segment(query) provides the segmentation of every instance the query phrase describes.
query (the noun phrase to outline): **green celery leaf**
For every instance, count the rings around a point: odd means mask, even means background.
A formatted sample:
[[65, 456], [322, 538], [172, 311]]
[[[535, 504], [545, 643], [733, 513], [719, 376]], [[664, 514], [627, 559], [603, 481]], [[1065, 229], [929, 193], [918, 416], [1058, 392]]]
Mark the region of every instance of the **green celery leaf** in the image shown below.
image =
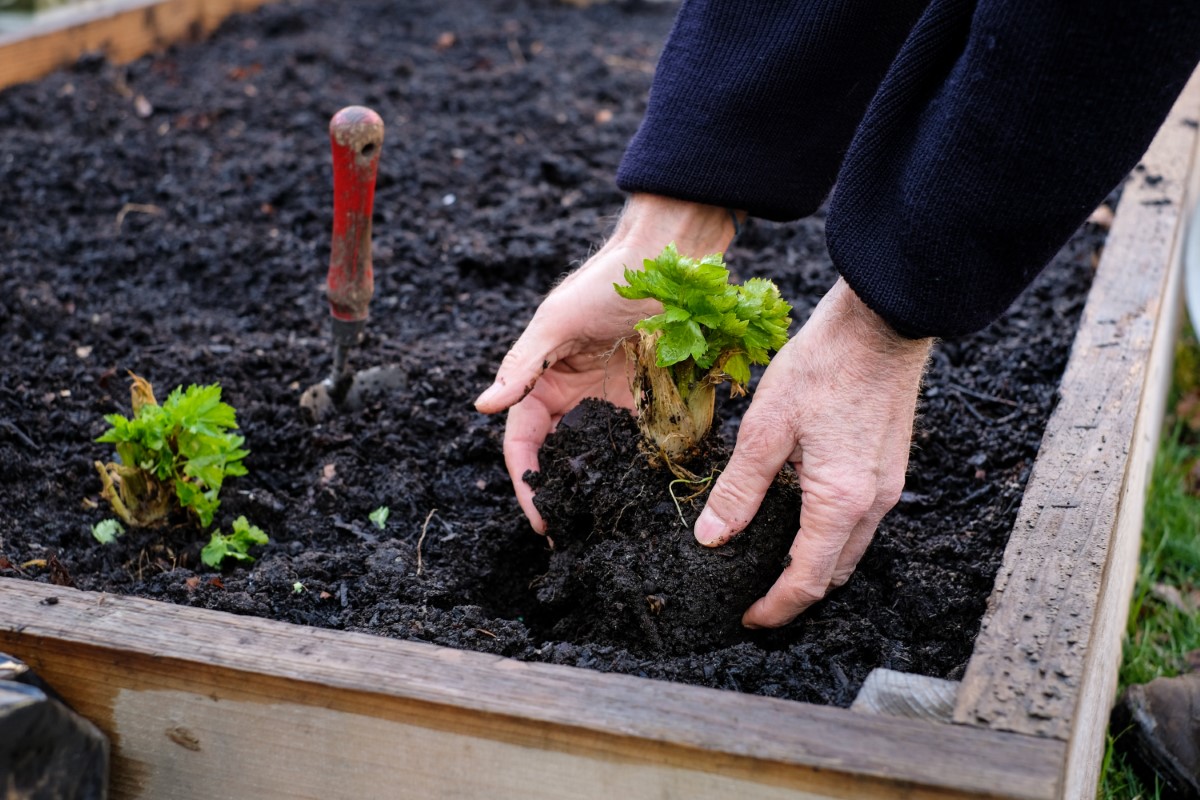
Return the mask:
[[251, 546], [269, 544], [269, 537], [259, 528], [249, 523], [245, 516], [240, 516], [233, 522], [233, 533], [227, 536], [218, 530], [213, 532], [209, 542], [201, 551], [201, 561], [211, 568], [218, 569], [226, 559], [234, 559], [238, 561], [249, 563], [255, 560], [248, 552]]
[[369, 519], [375, 526], [381, 530], [386, 529], [386, 524], [390, 514], [390, 509], [386, 506], [380, 506], [368, 515]]
[[229, 549], [226, 539], [218, 529], [212, 533], [209, 543], [201, 550], [201, 561], [212, 569], [219, 569], [227, 557], [244, 558], [244, 554], [239, 554]]
[[745, 353], [737, 353], [728, 358], [723, 366], [724, 372], [729, 376], [731, 381], [735, 384], [744, 386], [749, 383], [751, 377], [750, 370], [750, 361]]
[[250, 524], [244, 515], [234, 520], [232, 538], [244, 552], [254, 545], [266, 545], [269, 541], [268, 535], [257, 526]]
[[697, 358], [703, 355], [707, 346], [702, 332], [699, 325], [690, 320], [679, 324], [672, 325], [659, 340], [657, 348], [657, 364], [661, 367], [668, 367], [683, 361], [689, 357]]
[[115, 519], [106, 519], [97, 523], [92, 527], [91, 532], [94, 538], [101, 544], [105, 545], [114, 543], [116, 538], [125, 532], [124, 527]]
[[749, 366], [753, 363], [766, 364], [771, 353], [787, 342], [791, 308], [771, 281], [753, 277], [741, 285], [731, 285], [722, 253], [713, 253], [698, 260], [683, 256], [671, 242], [654, 259], [644, 259], [641, 271], [626, 268], [624, 276], [627, 285], [614, 285], [618, 295], [630, 299], [653, 298], [663, 303], [663, 312], [642, 320], [635, 327], [645, 333], [662, 332], [657, 344], [656, 363], [661, 367], [675, 367], [674, 374], [682, 396], [706, 372], [719, 363], [734, 383], [743, 384], [750, 378]]

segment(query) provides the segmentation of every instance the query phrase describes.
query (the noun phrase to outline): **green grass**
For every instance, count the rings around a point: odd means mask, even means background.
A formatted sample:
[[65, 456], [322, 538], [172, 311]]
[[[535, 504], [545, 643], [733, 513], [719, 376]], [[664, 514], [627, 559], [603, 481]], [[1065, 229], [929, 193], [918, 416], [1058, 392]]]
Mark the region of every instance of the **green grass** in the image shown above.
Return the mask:
[[[1188, 491], [1189, 474], [1200, 455], [1200, 437], [1168, 415], [1167, 427], [1160, 447], [1147, 500], [1139, 574], [1132, 601], [1119, 679], [1121, 688], [1187, 670], [1185, 654], [1200, 648], [1200, 614], [1188, 614], [1152, 594], [1155, 584], [1177, 587], [1185, 596], [1200, 586], [1200, 498]], [[1107, 800], [1153, 800], [1161, 795], [1160, 787], [1143, 783], [1113, 747], [1122, 732], [1110, 729], [1099, 796]], [[1184, 392], [1196, 392], [1200, 386], [1200, 351], [1192, 334], [1185, 334], [1177, 355], [1175, 388], [1168, 411], [1174, 408], [1177, 398]]]

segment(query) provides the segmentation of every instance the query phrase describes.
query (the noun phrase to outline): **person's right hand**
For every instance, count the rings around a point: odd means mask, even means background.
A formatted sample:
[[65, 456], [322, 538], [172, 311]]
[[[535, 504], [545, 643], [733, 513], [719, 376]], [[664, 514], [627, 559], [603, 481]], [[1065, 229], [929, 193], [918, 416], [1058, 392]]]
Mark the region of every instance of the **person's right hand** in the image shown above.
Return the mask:
[[638, 193], [631, 197], [613, 235], [606, 245], [546, 297], [523, 334], [504, 357], [493, 383], [474, 403], [480, 412], [489, 414], [509, 409], [504, 441], [505, 462], [519, 503], [536, 532], [545, 533], [545, 523], [533, 503], [533, 489], [522, 479], [526, 471], [539, 469], [537, 454], [542, 443], [563, 416], [587, 397], [597, 397], [630, 409], [632, 405], [623, 340], [633, 335], [636, 322], [662, 310], [655, 300], [623, 300], [612, 287], [623, 280], [624, 268], [640, 269], [643, 259], [655, 257], [667, 243], [674, 241], [681, 253], [697, 258], [727, 249], [735, 230], [727, 209]]

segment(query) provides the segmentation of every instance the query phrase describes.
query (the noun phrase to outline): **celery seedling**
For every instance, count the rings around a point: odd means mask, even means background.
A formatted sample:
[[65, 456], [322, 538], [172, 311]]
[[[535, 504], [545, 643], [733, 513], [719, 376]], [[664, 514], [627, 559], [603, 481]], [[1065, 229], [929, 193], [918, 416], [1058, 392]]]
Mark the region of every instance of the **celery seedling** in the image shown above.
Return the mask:
[[614, 285], [619, 295], [628, 299], [654, 298], [663, 304], [663, 312], [638, 322], [639, 340], [632, 347], [635, 363], [633, 391], [640, 429], [671, 465], [687, 459], [712, 425], [716, 386], [729, 380], [732, 394], [743, 394], [750, 379], [750, 365], [768, 363], [772, 351], [787, 342], [791, 308], [771, 281], [752, 277], [742, 285], [730, 284], [722, 253], [711, 254], [697, 260], [681, 255], [672, 242], [655, 259], [646, 259], [640, 272], [627, 268], [624, 275], [628, 285]]
[[104, 418], [112, 427], [96, 440], [115, 444], [120, 463], [94, 463], [103, 483], [102, 496], [109, 502], [117, 516], [128, 525], [139, 527], [162, 525], [176, 506], [194, 514], [203, 528], [209, 526], [219, 505], [219, 493], [226, 477], [245, 475], [243, 437], [234, 433], [237, 427], [234, 408], [222, 402], [220, 384], [175, 389], [161, 406], [156, 400], [150, 383], [132, 374], [132, 419], [115, 413]]
[[386, 506], [380, 506], [368, 515], [369, 520], [378, 528], [382, 530], [386, 529], [387, 521], [390, 515], [390, 508]]
[[211, 568], [219, 569], [225, 560], [229, 558], [248, 563], [255, 560], [248, 552], [251, 546], [264, 545], [269, 542], [268, 536], [258, 527], [249, 523], [245, 516], [240, 516], [232, 523], [233, 532], [226, 536], [219, 530], [214, 531], [209, 542], [201, 551], [201, 561]]
[[91, 532], [93, 536], [99, 543], [107, 545], [115, 542], [116, 538], [124, 533], [124, 529], [118, 521], [110, 518], [101, 521], [92, 526]]

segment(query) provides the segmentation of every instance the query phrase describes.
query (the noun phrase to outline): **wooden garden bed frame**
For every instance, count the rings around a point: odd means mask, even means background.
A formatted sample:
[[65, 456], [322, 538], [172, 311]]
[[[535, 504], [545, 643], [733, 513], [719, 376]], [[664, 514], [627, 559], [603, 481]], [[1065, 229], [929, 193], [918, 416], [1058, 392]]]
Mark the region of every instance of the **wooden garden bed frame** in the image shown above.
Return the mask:
[[[1194, 78], [1124, 192], [1049, 423], [968, 669], [960, 685], [917, 678], [906, 690], [920, 695], [925, 683], [946, 705], [939, 719], [920, 719], [805, 704], [572, 668], [538, 664], [361, 634], [339, 632], [0, 578], [0, 649], [25, 660], [112, 738], [114, 798], [484, 797], [563, 798], [950, 798], [1093, 798], [1135, 571], [1145, 493], [1160, 430], [1180, 307], [1180, 255], [1185, 211], [1197, 191], [1197, 122], [1200, 118], [1200, 78]], [[259, 5], [263, 0], [119, 1], [72, 25], [0, 38], [0, 87], [35, 78], [89, 50], [104, 49], [117, 60], [129, 60], [156, 46], [209, 31], [227, 13]]]
[[272, 0], [107, 0], [82, 8], [75, 14], [56, 13], [49, 21], [33, 21], [27, 29], [0, 36], [0, 89], [39, 78], [58, 68], [71, 64], [84, 54], [101, 51], [114, 62], [121, 63], [133, 60], [155, 49], [182, 41], [202, 38], [213, 31], [221, 21], [232, 13], [247, 11]]

